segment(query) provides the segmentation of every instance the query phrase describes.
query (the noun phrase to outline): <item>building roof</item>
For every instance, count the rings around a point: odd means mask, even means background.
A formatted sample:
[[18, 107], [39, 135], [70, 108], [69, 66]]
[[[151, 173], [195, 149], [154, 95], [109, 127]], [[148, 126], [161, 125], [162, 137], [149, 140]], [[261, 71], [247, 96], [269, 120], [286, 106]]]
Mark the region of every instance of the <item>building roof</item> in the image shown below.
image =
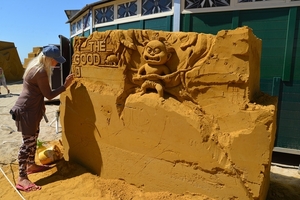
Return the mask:
[[68, 19], [72, 18], [76, 13], [80, 11], [81, 10], [65, 10], [65, 14], [67, 15]]
[[114, 0], [102, 0], [89, 4], [85, 4], [87, 5], [80, 10], [65, 10], [65, 12], [68, 18], [68, 21], [65, 23], [71, 23], [78, 17], [86, 11], [89, 10], [95, 6], [105, 3], [113, 1], [116, 1]]

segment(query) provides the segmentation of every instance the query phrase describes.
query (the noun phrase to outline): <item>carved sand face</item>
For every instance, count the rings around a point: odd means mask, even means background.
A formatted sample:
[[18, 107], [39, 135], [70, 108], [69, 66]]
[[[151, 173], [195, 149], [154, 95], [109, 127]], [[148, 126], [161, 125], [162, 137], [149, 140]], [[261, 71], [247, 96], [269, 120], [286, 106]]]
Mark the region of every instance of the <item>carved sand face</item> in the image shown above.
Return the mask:
[[166, 48], [164, 44], [164, 43], [161, 42], [157, 40], [152, 40], [147, 44], [143, 53], [143, 57], [148, 64], [155, 65], [159, 65], [164, 64], [167, 62], [168, 58], [168, 56]]

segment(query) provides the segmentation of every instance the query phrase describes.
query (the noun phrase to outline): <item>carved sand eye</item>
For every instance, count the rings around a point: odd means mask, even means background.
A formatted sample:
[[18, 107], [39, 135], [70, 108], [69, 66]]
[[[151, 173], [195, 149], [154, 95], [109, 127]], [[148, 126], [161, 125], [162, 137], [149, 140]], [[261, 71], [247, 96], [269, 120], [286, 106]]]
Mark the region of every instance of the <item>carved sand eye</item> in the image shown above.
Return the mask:
[[152, 52], [152, 48], [148, 47], [147, 48], [147, 52], [150, 54]]
[[155, 54], [157, 54], [161, 52], [162, 51], [158, 48], [155, 48], [154, 50]]

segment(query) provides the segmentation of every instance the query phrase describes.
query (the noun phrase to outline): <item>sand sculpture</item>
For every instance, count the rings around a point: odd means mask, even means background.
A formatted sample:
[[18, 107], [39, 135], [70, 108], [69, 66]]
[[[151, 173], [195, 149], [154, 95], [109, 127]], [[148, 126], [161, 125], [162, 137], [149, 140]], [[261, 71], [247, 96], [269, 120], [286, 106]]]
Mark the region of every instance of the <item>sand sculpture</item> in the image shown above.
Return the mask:
[[9, 42], [0, 41], [0, 66], [4, 71], [5, 77], [7, 82], [18, 81], [20, 81], [22, 78], [24, 70], [21, 62], [16, 48], [14, 44], [15, 43]]
[[178, 193], [204, 194], [214, 199], [265, 199], [268, 190], [270, 165], [276, 127], [276, 113], [277, 99], [260, 92], [260, 68], [261, 40], [257, 38], [248, 26], [232, 30], [222, 30], [216, 35], [187, 32], [168, 32], [149, 30], [118, 30], [102, 32], [95, 32], [87, 38], [79, 37], [74, 40], [74, 53], [72, 59], [72, 71], [76, 77], [74, 84], [61, 98], [60, 114], [63, 133], [64, 156], [66, 160], [79, 162], [96, 174], [104, 178], [120, 179], [137, 186], [146, 191], [167, 191]]
[[36, 57], [37, 57], [42, 50], [42, 47], [33, 47], [32, 50], [32, 52], [28, 53], [28, 57], [24, 59], [24, 61], [23, 68], [24, 68], [26, 69], [29, 63]]

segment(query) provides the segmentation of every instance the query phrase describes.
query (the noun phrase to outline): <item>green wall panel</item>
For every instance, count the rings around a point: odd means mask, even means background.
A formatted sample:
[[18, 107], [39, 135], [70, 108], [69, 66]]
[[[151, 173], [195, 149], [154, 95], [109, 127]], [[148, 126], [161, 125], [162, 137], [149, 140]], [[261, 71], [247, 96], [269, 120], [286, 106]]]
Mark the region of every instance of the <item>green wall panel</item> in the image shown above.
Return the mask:
[[218, 31], [222, 30], [231, 29], [232, 21], [232, 12], [224, 12], [222, 13], [208, 13], [194, 14], [191, 18], [190, 24], [191, 22], [191, 24], [189, 28], [191, 30], [183, 30], [186, 31], [197, 32], [206, 33], [217, 34]]
[[[287, 8], [283, 9], [273, 9], [265, 10], [267, 9], [259, 10], [249, 10], [240, 12], [240, 26], [248, 26], [253, 29], [254, 34], [259, 38], [262, 39], [262, 46], [261, 69], [261, 78], [271, 78], [275, 76], [282, 76], [283, 67], [284, 63], [284, 57], [282, 57], [283, 53], [286, 48], [286, 39], [287, 29], [288, 9]], [[279, 56], [280, 59], [271, 59]]]
[[270, 48], [274, 47], [278, 47], [283, 48], [285, 47], [285, 40], [284, 38], [280, 39], [276, 39], [276, 42], [274, 42], [274, 39], [269, 39], [271, 38], [262, 40], [262, 44], [267, 47], [272, 47]]
[[277, 75], [281, 73], [283, 71], [280, 69], [277, 68], [279, 67], [273, 66], [275, 67], [271, 66], [270, 67], [262, 69], [261, 70], [261, 74], [266, 74], [268, 75], [264, 77], [266, 78], [270, 78], [277, 77]]
[[[261, 20], [249, 21], [249, 19], [246, 20], [246, 19], [241, 16], [240, 19], [240, 20], [244, 20], [241, 22], [243, 22], [242, 24], [246, 23], [249, 27], [255, 26], [256, 27], [261, 27], [261, 30], [266, 30], [266, 31], [270, 29], [271, 30], [282, 30], [286, 29], [286, 24], [283, 22], [286, 22], [287, 19], [281, 20], [273, 20], [273, 21], [269, 19], [270, 20], [265, 20], [265, 18], [263, 18], [263, 22], [261, 18]], [[272, 23], [275, 22], [277, 23]], [[260, 12], [259, 14], [261, 14]], [[260, 30], [259, 28], [258, 30]]]
[[101, 27], [96, 28], [96, 31], [103, 32], [103, 31], [112, 30], [116, 30], [117, 29], [117, 25], [113, 25], [109, 26]]
[[[283, 64], [282, 59], [283, 61], [283, 55], [273, 56], [266, 56], [266, 54], [264, 53], [262, 53], [262, 56], [264, 56], [264, 58], [265, 59], [261, 60], [261, 65], [266, 67], [262, 68], [261, 67], [261, 71], [266, 69], [267, 70], [271, 67], [281, 68], [282, 64]], [[266, 71], [266, 76], [268, 73], [268, 71]], [[272, 65], [269, 63], [272, 62]]]
[[[285, 40], [286, 36], [286, 28], [281, 30], [275, 29], [274, 30], [258, 28], [252, 23], [251, 27], [249, 24], [240, 25], [243, 26], [248, 26], [253, 30], [255, 35], [261, 39], [266, 40], [271, 40], [278, 39]], [[285, 21], [285, 27], [286, 25], [287, 21], [286, 23]]]
[[165, 31], [172, 31], [172, 21], [171, 23], [172, 17], [168, 16], [170, 17], [164, 17], [152, 19], [144, 20], [144, 29], [160, 30]]
[[[261, 55], [262, 59], [265, 59], [265, 57], [280, 57], [281, 61], [283, 61], [284, 57], [283, 51], [284, 53], [284, 48], [278, 47], [268, 47], [264, 46], [264, 44], [261, 45], [263, 46]], [[269, 63], [272, 60], [268, 60]], [[267, 64], [270, 65], [270, 63]], [[263, 67], [265, 67], [264, 65]]]
[[293, 73], [293, 80], [295, 80], [300, 81], [300, 8], [298, 8], [296, 20], [295, 29], [293, 52], [293, 59], [294, 63], [292, 63], [295, 67]]
[[264, 22], [283, 21], [287, 19], [288, 11], [289, 13], [289, 8], [276, 8], [272, 9], [263, 9], [251, 10], [239, 11], [242, 12], [240, 17], [242, 18], [242, 21], [249, 21], [255, 22], [253, 21], [258, 21], [258, 22], [263, 20]]
[[83, 35], [84, 37], [88, 37], [90, 34], [90, 30], [86, 31], [85, 31]]
[[143, 23], [142, 23], [139, 21], [135, 22], [133, 22], [121, 24], [118, 25], [118, 29], [126, 30], [131, 29], [143, 29]]
[[300, 79], [300, 48], [298, 48], [295, 52], [296, 57], [295, 55], [294, 60], [295, 58], [294, 66], [295, 66], [293, 74], [293, 80], [295, 80], [299, 81]]
[[[190, 14], [182, 15], [182, 21], [181, 23], [182, 31], [191, 31], [215, 34], [220, 30], [233, 29], [239, 26], [247, 26], [251, 28], [256, 36], [262, 40], [261, 69], [261, 90], [267, 94], [278, 96], [278, 115], [276, 139], [275, 146], [286, 148], [300, 149], [300, 7], [285, 7], [287, 8], [263, 9], [237, 11], [229, 12], [222, 12]], [[291, 117], [292, 115], [298, 117]]]

